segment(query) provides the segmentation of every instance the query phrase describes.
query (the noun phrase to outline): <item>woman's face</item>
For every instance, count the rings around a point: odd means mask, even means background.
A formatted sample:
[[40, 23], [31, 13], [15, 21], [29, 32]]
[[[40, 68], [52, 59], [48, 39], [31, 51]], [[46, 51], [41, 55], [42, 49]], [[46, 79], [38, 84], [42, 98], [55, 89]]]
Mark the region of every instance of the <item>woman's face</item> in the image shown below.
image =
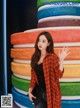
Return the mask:
[[39, 38], [38, 44], [38, 48], [41, 50], [46, 50], [47, 46], [49, 45], [49, 43], [46, 37], [44, 36], [46, 35], [41, 35]]

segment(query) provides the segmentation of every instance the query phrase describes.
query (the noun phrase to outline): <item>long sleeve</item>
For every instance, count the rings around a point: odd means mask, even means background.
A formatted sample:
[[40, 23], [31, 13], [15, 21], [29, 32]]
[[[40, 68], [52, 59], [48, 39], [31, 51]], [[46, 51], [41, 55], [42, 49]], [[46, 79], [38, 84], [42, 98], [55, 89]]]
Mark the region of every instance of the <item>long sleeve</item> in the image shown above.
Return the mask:
[[57, 78], [61, 78], [63, 76], [64, 70], [64, 68], [62, 72], [59, 68], [60, 64], [59, 66], [59, 59], [57, 55], [55, 53], [53, 57], [54, 61], [54, 68], [55, 74]]
[[59, 68], [60, 64], [59, 66], [59, 59], [57, 55], [56, 54], [52, 54], [51, 59], [51, 66], [54, 71], [55, 77], [59, 79], [60, 78], [63, 76], [64, 70], [64, 68], [62, 72]]
[[31, 70], [31, 79], [30, 83], [29, 88], [34, 88], [36, 83], [37, 83], [37, 77], [35, 72], [32, 68]]

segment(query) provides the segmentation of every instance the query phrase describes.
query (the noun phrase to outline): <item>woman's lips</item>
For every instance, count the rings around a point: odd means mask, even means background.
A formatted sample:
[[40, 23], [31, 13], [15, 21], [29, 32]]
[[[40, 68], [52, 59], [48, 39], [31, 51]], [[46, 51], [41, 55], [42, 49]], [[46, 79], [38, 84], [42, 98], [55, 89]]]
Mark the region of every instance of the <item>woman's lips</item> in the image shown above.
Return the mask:
[[42, 46], [39, 46], [39, 48], [42, 48]]

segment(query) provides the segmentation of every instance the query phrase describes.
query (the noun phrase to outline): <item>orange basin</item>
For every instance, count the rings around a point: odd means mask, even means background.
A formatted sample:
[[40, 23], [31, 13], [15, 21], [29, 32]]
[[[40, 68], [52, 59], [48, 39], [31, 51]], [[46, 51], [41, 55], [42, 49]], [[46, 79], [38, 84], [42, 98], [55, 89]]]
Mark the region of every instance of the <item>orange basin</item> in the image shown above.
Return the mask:
[[15, 33], [11, 35], [11, 44], [31, 44], [35, 43], [37, 37], [39, 33], [43, 31], [47, 31], [50, 32], [55, 43], [56, 42], [60, 42], [58, 43], [63, 42], [80, 42], [80, 28], [78, 27], [59, 27], [61, 28], [57, 27], [46, 27], [48, 28], [44, 28], [38, 29], [28, 30], [25, 32]]
[[[31, 60], [31, 57], [34, 52], [34, 48], [12, 48], [11, 51], [11, 57], [17, 59], [30, 60]], [[69, 47], [70, 53], [67, 57], [66, 60], [80, 60], [80, 46], [78, 47], [79, 46], [75, 47]], [[54, 48], [55, 53], [58, 55], [59, 49], [61, 52], [62, 48], [63, 47], [58, 47]]]

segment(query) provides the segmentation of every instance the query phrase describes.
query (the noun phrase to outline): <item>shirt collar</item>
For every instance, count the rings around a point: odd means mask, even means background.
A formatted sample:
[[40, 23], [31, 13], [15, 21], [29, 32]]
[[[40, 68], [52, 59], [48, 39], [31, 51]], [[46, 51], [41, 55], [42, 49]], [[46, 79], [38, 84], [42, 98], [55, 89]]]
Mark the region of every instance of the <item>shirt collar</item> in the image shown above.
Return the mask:
[[46, 51], [46, 55], [45, 58], [50, 55], [52, 54], [47, 52]]

